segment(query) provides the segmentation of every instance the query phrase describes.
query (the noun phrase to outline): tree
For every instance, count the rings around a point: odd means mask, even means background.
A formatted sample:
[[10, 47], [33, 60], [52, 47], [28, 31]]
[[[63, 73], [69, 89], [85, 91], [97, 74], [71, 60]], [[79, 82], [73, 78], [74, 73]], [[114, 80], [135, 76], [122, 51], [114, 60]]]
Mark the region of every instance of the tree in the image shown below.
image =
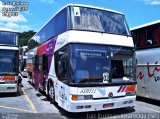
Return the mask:
[[21, 33], [17, 34], [19, 35], [19, 39], [18, 43], [20, 47], [25, 46], [27, 46], [29, 40], [34, 36], [36, 32], [32, 31], [34, 30], [28, 30], [30, 31], [25, 31]]

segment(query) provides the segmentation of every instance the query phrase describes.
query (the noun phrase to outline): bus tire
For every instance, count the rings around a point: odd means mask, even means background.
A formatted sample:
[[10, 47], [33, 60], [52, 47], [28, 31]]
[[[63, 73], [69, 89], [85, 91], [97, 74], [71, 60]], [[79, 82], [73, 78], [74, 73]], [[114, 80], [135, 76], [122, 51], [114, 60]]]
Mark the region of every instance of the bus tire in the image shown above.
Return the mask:
[[50, 78], [48, 81], [47, 90], [47, 94], [48, 100], [49, 100], [53, 103], [55, 103], [55, 94], [54, 89], [53, 85], [54, 87], [52, 80]]

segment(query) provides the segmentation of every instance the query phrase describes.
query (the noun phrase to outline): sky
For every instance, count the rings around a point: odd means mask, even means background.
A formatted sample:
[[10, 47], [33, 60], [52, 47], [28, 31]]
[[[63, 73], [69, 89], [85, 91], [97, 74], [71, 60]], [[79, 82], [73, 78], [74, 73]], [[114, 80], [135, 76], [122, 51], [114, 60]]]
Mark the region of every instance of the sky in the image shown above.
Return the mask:
[[[13, 30], [20, 32], [28, 31], [29, 30], [33, 30], [37, 32], [49, 19], [51, 19], [56, 12], [64, 6], [71, 3], [76, 4], [82, 4], [100, 7], [113, 10], [118, 11], [124, 14], [130, 28], [158, 20], [160, 20], [160, 0], [0, 0], [0, 28], [12, 29]], [[2, 6], [2, 2], [7, 2], [7, 1], [11, 2], [16, 1], [29, 2], [28, 9], [28, 11], [23, 11], [18, 13], [18, 16], [14, 17], [6, 17], [2, 16], [2, 10], [4, 6], [3, 4]], [[6, 6], [5, 4], [5, 7], [13, 7], [10, 5]]]

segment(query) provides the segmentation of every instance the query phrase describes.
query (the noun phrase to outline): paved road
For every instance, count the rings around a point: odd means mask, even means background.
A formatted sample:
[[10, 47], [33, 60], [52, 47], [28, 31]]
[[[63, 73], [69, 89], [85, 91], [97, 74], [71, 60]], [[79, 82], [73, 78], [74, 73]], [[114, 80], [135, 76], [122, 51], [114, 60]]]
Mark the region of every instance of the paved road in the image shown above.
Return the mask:
[[19, 90], [17, 94], [0, 94], [0, 119], [50, 119], [68, 119], [66, 118], [73, 119], [87, 119], [108, 118], [131, 118], [133, 117], [138, 119], [139, 118], [152, 118], [152, 117], [156, 118], [160, 118], [160, 106], [159, 102], [142, 98], [137, 98], [137, 100], [134, 108], [112, 109], [114, 110], [102, 111], [85, 113], [81, 113], [77, 114], [69, 113], [60, 108], [55, 104], [51, 104], [44, 95], [34, 89], [30, 84], [27, 79], [24, 78], [22, 83], [23, 87], [19, 88]]

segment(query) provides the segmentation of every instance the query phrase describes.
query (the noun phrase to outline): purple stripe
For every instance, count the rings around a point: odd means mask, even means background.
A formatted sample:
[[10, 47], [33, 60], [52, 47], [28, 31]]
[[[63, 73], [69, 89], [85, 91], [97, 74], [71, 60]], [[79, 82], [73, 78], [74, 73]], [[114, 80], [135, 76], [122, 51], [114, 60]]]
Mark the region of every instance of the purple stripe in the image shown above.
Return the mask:
[[125, 90], [126, 86], [123, 86], [122, 90], [120, 91], [123, 92]]
[[123, 86], [121, 86], [117, 92], [121, 92], [119, 91], [121, 90]]

